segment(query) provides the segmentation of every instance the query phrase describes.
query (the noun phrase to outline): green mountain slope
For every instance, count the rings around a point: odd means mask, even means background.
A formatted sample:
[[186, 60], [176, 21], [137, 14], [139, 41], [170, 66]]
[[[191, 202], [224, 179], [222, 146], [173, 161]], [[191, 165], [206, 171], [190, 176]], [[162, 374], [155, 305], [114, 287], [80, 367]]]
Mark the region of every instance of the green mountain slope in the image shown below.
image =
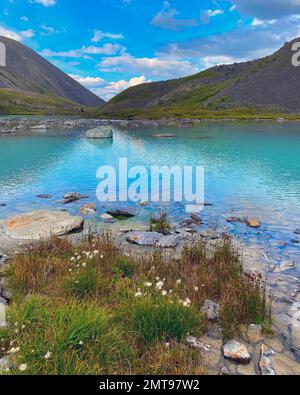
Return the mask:
[[127, 117], [145, 116], [154, 118], [164, 116], [190, 117], [203, 118], [228, 117], [239, 118], [268, 117], [279, 116], [283, 113], [289, 114], [293, 117], [300, 112], [300, 69], [292, 65], [291, 59], [293, 54], [291, 46], [294, 41], [300, 41], [299, 39], [285, 44], [281, 49], [272, 55], [258, 60], [238, 64], [217, 66], [189, 77], [168, 81], [143, 84], [128, 89], [112, 99], [98, 112], [104, 116]]

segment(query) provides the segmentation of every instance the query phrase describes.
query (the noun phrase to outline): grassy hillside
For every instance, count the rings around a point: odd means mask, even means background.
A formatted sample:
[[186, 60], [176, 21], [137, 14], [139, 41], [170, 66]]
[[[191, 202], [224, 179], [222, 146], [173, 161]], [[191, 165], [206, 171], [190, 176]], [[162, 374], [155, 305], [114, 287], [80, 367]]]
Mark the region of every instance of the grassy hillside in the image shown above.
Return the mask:
[[9, 114], [15, 115], [30, 114], [34, 115], [59, 114], [80, 114], [84, 113], [88, 114], [93, 112], [93, 109], [83, 106], [64, 98], [58, 96], [35, 93], [18, 92], [13, 90], [5, 89], [0, 89], [0, 114], [6, 115]]
[[294, 67], [291, 62], [292, 51], [291, 47], [294, 41], [286, 44], [278, 51], [272, 55], [261, 59], [248, 62], [217, 66], [189, 77], [166, 81], [143, 84], [130, 88], [113, 98], [98, 112], [100, 116], [125, 118], [138, 117], [154, 118], [165, 117], [196, 118], [200, 119], [213, 118], [220, 119], [224, 118], [243, 119], [264, 118], [271, 119], [283, 117], [291, 119], [300, 118], [300, 68]]

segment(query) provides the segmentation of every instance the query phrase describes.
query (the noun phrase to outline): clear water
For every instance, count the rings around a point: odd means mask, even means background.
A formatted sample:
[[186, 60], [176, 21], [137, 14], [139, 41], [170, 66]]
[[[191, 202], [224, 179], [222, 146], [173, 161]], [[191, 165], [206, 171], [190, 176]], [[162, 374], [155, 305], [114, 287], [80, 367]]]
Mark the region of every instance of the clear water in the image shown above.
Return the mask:
[[[148, 167], [152, 165], [201, 165], [205, 167], [205, 200], [213, 205], [204, 209], [202, 216], [206, 225], [218, 230], [226, 230], [245, 239], [249, 243], [255, 243], [264, 247], [271, 258], [278, 261], [284, 258], [298, 259], [300, 246], [291, 242], [298, 237], [292, 232], [300, 226], [300, 123], [280, 123], [213, 123], [202, 125], [195, 129], [169, 130], [117, 131], [113, 141], [89, 141], [84, 138], [84, 130], [70, 131], [52, 130], [45, 133], [36, 132], [11, 136], [0, 136], [0, 203], [6, 203], [6, 207], [0, 208], [0, 218], [4, 218], [11, 214], [52, 206], [58, 208], [63, 207], [58, 202], [67, 191], [76, 191], [90, 195], [89, 201], [96, 201], [96, 188], [98, 184], [96, 173], [99, 166], [106, 164], [115, 165], [120, 157], [128, 157], [129, 166], [142, 165]], [[227, 224], [225, 217], [232, 216], [253, 216], [261, 218], [263, 225], [259, 231], [247, 228], [244, 224]], [[172, 202], [167, 208], [172, 216], [178, 220], [185, 218], [184, 205]], [[156, 139], [152, 137], [153, 133], [160, 133], [164, 132], [176, 134], [174, 139]], [[139, 216], [146, 220], [150, 215], [152, 207], [139, 208]], [[49, 193], [54, 197], [49, 200], [37, 199], [36, 194]], [[78, 214], [80, 203], [69, 205], [68, 210]], [[102, 203], [98, 203], [99, 212], [104, 211], [107, 207]], [[282, 241], [288, 242], [288, 246], [282, 246]]]

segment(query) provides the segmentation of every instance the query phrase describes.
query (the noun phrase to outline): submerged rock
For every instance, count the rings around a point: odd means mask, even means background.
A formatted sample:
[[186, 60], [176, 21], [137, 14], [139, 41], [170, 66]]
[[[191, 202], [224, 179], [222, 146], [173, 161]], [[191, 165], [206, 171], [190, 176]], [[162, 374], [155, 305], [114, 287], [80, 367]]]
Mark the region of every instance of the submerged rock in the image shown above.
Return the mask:
[[45, 199], [49, 199], [53, 197], [53, 195], [49, 194], [41, 194], [37, 195], [37, 198]]
[[100, 218], [104, 220], [113, 220], [114, 218], [113, 216], [107, 213], [102, 213], [104, 214], [101, 214]]
[[67, 204], [72, 203], [83, 199], [87, 199], [89, 197], [86, 195], [81, 195], [80, 193], [76, 192], [69, 192], [64, 195], [64, 200], [60, 203]]
[[282, 354], [276, 352], [270, 347], [266, 344], [262, 344], [261, 349], [259, 364], [259, 368], [262, 375], [300, 375], [300, 364], [288, 357]]
[[107, 211], [107, 215], [108, 214], [114, 218], [122, 217], [125, 218], [131, 218], [135, 216], [135, 212], [127, 210], [121, 209], [117, 209], [115, 210], [111, 210]]
[[299, 357], [300, 355], [300, 323], [299, 321], [299, 325], [293, 325], [291, 329], [291, 350], [297, 354]]
[[261, 227], [261, 223], [260, 219], [256, 218], [249, 218], [246, 220], [246, 224], [250, 227], [254, 228], [258, 228]]
[[237, 362], [246, 363], [250, 362], [251, 358], [251, 356], [246, 346], [245, 345], [233, 340], [226, 343], [223, 347], [223, 353], [225, 357]]
[[206, 317], [208, 320], [213, 322], [218, 320], [219, 316], [219, 312], [220, 308], [219, 304], [218, 304], [213, 301], [208, 299], [209, 300], [206, 300], [201, 310], [206, 316]]
[[45, 238], [64, 235], [76, 230], [82, 230], [84, 222], [82, 218], [70, 215], [69, 213], [61, 211], [56, 211], [38, 210], [19, 215], [13, 216], [4, 221], [2, 227], [5, 234], [12, 239], [20, 239], [39, 240]]
[[98, 127], [87, 131], [86, 136], [87, 139], [104, 139], [113, 138], [113, 131], [111, 127], [105, 126], [100, 126]]

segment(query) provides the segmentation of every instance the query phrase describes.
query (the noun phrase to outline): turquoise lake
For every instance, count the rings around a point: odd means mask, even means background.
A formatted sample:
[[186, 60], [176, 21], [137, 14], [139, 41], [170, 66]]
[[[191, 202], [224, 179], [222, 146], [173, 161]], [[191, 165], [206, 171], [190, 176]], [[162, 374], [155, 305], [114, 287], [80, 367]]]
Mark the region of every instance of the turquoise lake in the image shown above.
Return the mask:
[[[143, 165], [148, 168], [152, 165], [205, 166], [205, 201], [214, 204], [205, 208], [201, 214], [206, 227], [229, 232], [242, 238], [248, 243], [257, 243], [264, 247], [271, 258], [277, 261], [285, 258], [298, 260], [300, 246], [294, 242], [300, 237], [294, 234], [295, 229], [300, 228], [300, 123], [223, 123], [205, 123], [194, 129], [140, 130], [116, 130], [113, 141], [89, 141], [84, 138], [85, 130], [62, 131], [58, 130], [50, 130], [45, 133], [37, 132], [8, 136], [0, 136], [0, 202], [7, 206], [0, 208], [0, 220], [12, 214], [48, 207], [65, 208], [74, 213], [79, 213], [80, 203], [63, 206], [59, 203], [65, 192], [77, 191], [90, 196], [89, 201], [97, 202], [96, 189], [99, 182], [96, 177], [96, 170], [103, 165], [116, 165], [120, 157], [127, 157], [129, 166]], [[251, 229], [242, 224], [229, 224], [225, 219], [229, 216], [252, 216], [261, 218], [262, 226], [259, 230]], [[186, 216], [183, 204], [173, 202], [164, 206], [169, 212], [171, 217], [178, 222]], [[154, 210], [161, 205], [140, 208], [138, 217], [146, 221]], [[152, 137], [153, 133], [175, 133], [174, 139], [159, 139]], [[53, 198], [46, 200], [38, 199], [35, 195], [43, 193], [52, 194]], [[105, 210], [109, 204], [98, 203], [98, 215]]]

